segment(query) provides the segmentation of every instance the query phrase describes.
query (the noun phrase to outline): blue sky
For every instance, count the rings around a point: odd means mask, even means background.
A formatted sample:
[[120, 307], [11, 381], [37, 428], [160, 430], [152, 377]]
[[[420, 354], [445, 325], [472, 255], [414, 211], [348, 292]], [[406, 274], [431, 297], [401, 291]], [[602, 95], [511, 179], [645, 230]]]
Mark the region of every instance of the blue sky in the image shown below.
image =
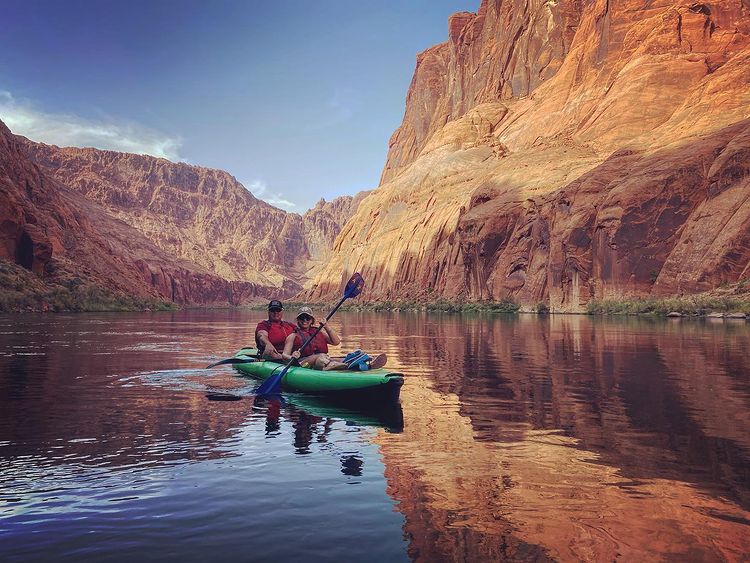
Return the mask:
[[388, 138], [401, 122], [407, 89], [413, 73], [416, 53], [447, 39], [447, 18], [456, 11], [477, 11], [480, 0], [306, 1], [80, 1], [3, 0], [4, 28], [0, 36], [0, 118], [14, 131], [41, 142], [147, 153], [228, 171], [259, 197], [287, 210], [303, 212], [322, 197], [327, 199], [376, 187], [386, 158]]

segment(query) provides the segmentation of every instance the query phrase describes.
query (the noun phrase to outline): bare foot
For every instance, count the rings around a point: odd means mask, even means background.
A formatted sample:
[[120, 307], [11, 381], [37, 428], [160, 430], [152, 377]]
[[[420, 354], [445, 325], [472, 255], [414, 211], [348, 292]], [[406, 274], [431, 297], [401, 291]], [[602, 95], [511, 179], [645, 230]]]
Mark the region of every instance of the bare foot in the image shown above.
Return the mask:
[[385, 353], [381, 353], [370, 361], [369, 365], [370, 369], [377, 369], [383, 367], [387, 362], [387, 357]]

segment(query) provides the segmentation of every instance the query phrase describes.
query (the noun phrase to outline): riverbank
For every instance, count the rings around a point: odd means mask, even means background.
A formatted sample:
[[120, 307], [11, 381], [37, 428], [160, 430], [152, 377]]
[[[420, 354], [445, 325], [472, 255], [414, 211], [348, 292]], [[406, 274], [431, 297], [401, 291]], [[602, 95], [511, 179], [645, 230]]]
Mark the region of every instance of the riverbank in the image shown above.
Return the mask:
[[0, 260], [0, 313], [48, 312], [97, 312], [154, 311], [177, 310], [179, 307], [172, 303], [149, 297], [138, 297], [116, 292], [90, 284], [75, 276], [61, 276], [49, 281], [43, 280], [33, 273], [11, 262]]
[[[423, 311], [557, 314], [620, 315], [631, 315], [664, 317], [750, 318], [750, 280], [724, 286], [708, 292], [691, 295], [660, 298], [647, 298], [591, 301], [582, 312], [576, 313], [554, 311], [544, 301], [531, 306], [519, 304], [511, 300], [496, 302], [464, 302], [441, 300], [430, 302], [402, 301], [359, 304], [355, 302], [344, 307], [349, 310], [386, 311]], [[290, 310], [295, 307], [290, 303]]]
[[594, 301], [588, 304], [586, 313], [594, 315], [647, 315], [661, 317], [672, 317], [687, 316], [692, 317], [741, 318], [750, 317], [750, 294], [746, 292], [731, 293], [739, 288], [728, 289], [726, 293], [720, 289], [702, 294], [656, 299], [610, 300]]
[[[61, 276], [53, 280], [43, 280], [33, 273], [11, 262], [0, 260], [0, 313], [43, 312], [167, 311], [181, 309], [177, 304], [153, 298], [135, 297], [92, 285], [75, 276]], [[705, 293], [675, 297], [591, 301], [579, 314], [600, 315], [632, 315], [662, 317], [680, 317], [750, 318], [750, 279], [735, 284], [727, 285]], [[456, 313], [461, 312], [561, 314], [542, 302], [533, 305], [521, 304], [511, 300], [472, 302], [439, 299], [431, 301], [405, 301], [363, 302], [351, 300], [344, 303], [341, 310], [380, 311], [415, 311]], [[323, 316], [333, 304], [285, 301], [286, 317], [293, 318], [294, 312], [304, 305], [312, 306], [318, 315]], [[240, 307], [265, 312], [266, 302]]]

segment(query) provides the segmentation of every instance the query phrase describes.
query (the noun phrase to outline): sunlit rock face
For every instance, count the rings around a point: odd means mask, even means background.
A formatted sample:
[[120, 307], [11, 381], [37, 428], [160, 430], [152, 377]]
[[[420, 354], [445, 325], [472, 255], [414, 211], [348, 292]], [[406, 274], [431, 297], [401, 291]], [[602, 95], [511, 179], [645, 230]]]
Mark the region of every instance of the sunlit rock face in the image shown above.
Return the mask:
[[29, 159], [26, 150], [27, 141], [14, 135], [0, 121], [0, 258], [17, 263], [47, 280], [76, 277], [99, 286], [130, 295], [155, 297], [183, 304], [236, 304], [265, 298], [276, 293], [278, 288], [243, 281], [229, 281], [190, 261], [176, 258], [159, 248], [136, 229], [112, 216], [99, 204], [90, 200], [51, 176]]
[[406, 110], [403, 123], [391, 137], [387, 162], [382, 175], [382, 183], [387, 182], [415, 160], [432, 136], [447, 123], [463, 116], [469, 110], [483, 103], [527, 95], [545, 80], [555, 75], [570, 48], [581, 11], [580, 2], [565, 0], [557, 2], [523, 2], [516, 0], [509, 2], [482, 2], [478, 13], [462, 12], [450, 16], [448, 24], [449, 40], [418, 54], [415, 72], [407, 96]]
[[580, 311], [593, 299], [695, 292], [750, 276], [750, 185], [750, 8], [740, 1], [687, 4], [676, 2], [561, 2], [482, 3], [477, 14], [458, 14], [449, 21], [449, 41], [419, 55], [402, 125], [392, 137], [381, 185], [362, 204], [336, 240], [331, 265], [312, 282], [308, 296], [332, 296], [350, 271], [361, 270], [368, 281], [368, 299], [462, 298], [471, 300], [512, 298], [529, 307], [541, 301], [560, 311]]

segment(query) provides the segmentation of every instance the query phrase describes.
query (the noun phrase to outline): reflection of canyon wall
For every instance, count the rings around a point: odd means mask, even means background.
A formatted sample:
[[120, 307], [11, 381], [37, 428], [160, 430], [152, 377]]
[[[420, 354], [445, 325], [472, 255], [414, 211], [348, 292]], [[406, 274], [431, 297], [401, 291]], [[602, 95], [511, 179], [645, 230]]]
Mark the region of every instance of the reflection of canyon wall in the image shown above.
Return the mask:
[[422, 318], [370, 319], [374, 330], [397, 335], [400, 339], [388, 352], [396, 367], [409, 375], [402, 394], [406, 403], [403, 435], [379, 435], [390, 491], [405, 516], [411, 556], [422, 561], [553, 559], [562, 560], [638, 560], [675, 558], [741, 560], [750, 548], [746, 530], [750, 515], [750, 418], [750, 390], [745, 375], [750, 367], [745, 353], [750, 337], [743, 325], [724, 324], [707, 327], [683, 324], [599, 323], [584, 317], [480, 319], [450, 317], [426, 326]]
[[361, 270], [369, 282], [369, 299], [455, 298], [482, 299], [513, 298], [530, 305], [545, 300], [556, 310], [579, 310], [593, 298], [703, 291], [750, 275], [750, 204], [750, 9], [738, 0], [689, 5], [672, 1], [656, 4], [640, 1], [495, 3], [484, 0], [477, 14], [460, 13], [449, 21], [449, 40], [420, 54], [408, 94], [404, 122], [392, 137], [381, 185], [361, 206], [336, 241], [331, 265], [316, 278], [308, 293], [312, 297], [330, 296], [341, 284], [341, 271]]

